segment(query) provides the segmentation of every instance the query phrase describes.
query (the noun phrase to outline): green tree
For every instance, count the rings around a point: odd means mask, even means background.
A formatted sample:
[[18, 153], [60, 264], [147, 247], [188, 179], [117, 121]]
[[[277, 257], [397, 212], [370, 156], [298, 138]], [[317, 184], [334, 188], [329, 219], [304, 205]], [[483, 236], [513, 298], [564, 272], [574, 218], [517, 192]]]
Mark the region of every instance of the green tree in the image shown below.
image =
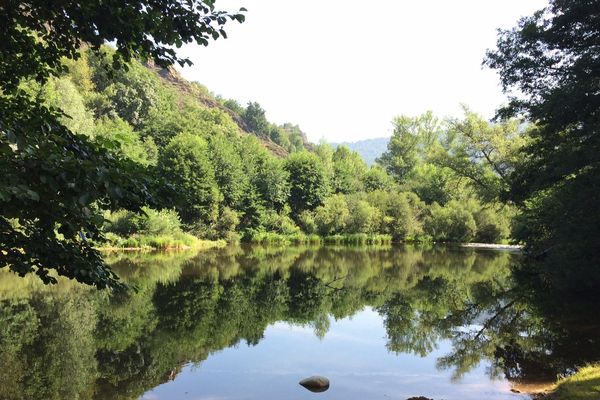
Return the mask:
[[59, 121], [72, 132], [89, 136], [93, 134], [94, 124], [93, 115], [86, 109], [84, 98], [75, 85], [69, 77], [53, 78], [42, 86], [39, 93], [48, 107], [59, 109], [65, 114]]
[[388, 175], [384, 168], [379, 165], [372, 165], [366, 172], [363, 177], [363, 184], [366, 191], [383, 190], [391, 190], [393, 187], [393, 182], [392, 178]]
[[266, 118], [265, 114], [265, 110], [261, 107], [259, 103], [255, 102], [249, 102], [245, 110], [243, 115], [243, 119], [250, 131], [259, 134], [268, 134], [269, 123]]
[[441, 132], [440, 122], [430, 111], [420, 116], [416, 117], [400, 116], [395, 118], [393, 122], [394, 128], [392, 136], [389, 141], [387, 150], [377, 161], [393, 176], [400, 182], [404, 181], [408, 175], [418, 163], [424, 160], [431, 146], [439, 139]]
[[490, 123], [464, 106], [464, 118], [449, 121], [449, 127], [444, 141], [441, 146], [437, 146], [432, 159], [435, 164], [452, 170], [459, 176], [468, 179], [480, 198], [486, 201], [492, 201], [506, 196], [508, 189], [508, 179], [510, 174], [514, 172], [520, 158], [519, 151], [525, 144], [527, 140], [520, 122], [517, 118], [495, 123]]
[[[549, 5], [531, 16], [522, 18], [513, 29], [499, 31], [496, 49], [488, 51], [484, 64], [498, 71], [504, 90], [512, 95], [509, 105], [500, 111], [499, 116], [524, 115], [537, 126], [530, 134], [531, 140], [519, 155], [523, 163], [511, 176], [510, 197], [523, 207], [523, 215], [519, 238], [526, 242], [533, 255], [544, 258], [547, 271], [558, 271], [559, 280], [577, 286], [581, 284], [596, 288], [600, 283], [600, 254], [595, 249], [600, 247], [600, 126], [600, 94], [597, 89], [600, 72], [600, 59], [598, 55], [598, 39], [600, 32], [597, 17], [598, 1], [550, 0]], [[569, 272], [560, 272], [569, 264]]]
[[243, 161], [234, 144], [222, 135], [217, 135], [210, 138], [209, 147], [209, 151], [211, 162], [215, 172], [215, 178], [220, 190], [223, 195], [225, 205], [233, 209], [240, 209], [242, 199], [250, 183], [248, 177], [245, 173], [243, 167]]
[[314, 212], [314, 218], [319, 234], [324, 235], [329, 235], [341, 233], [345, 228], [348, 222], [350, 215], [347, 202], [344, 195], [340, 194], [336, 194], [327, 198], [322, 206], [317, 207]]
[[113, 66], [119, 67], [133, 58], [152, 59], [160, 66], [166, 67], [174, 63], [191, 64], [188, 59], [178, 57], [172, 47], [191, 42], [207, 45], [210, 39], [225, 36], [223, 27], [227, 20], [243, 21], [244, 15], [215, 11], [214, 2], [201, 1], [133, 2], [106, 3], [96, 2], [55, 4], [37, 0], [25, 4], [14, 0], [0, 3], [0, 23], [2, 34], [0, 42], [0, 167], [4, 175], [0, 188], [0, 267], [7, 267], [21, 275], [36, 272], [46, 283], [55, 281], [48, 273], [51, 268], [61, 274], [99, 287], [116, 286], [116, 280], [88, 239], [98, 237], [102, 218], [90, 205], [100, 203], [111, 209], [124, 207], [136, 210], [149, 199], [145, 184], [148, 177], [131, 162], [114, 158], [104, 149], [87, 138], [75, 134], [60, 121], [65, 115], [46, 106], [41, 99], [33, 98], [19, 87], [27, 80], [34, 80], [40, 84], [60, 75], [66, 68], [61, 60], [81, 58], [80, 48], [86, 43], [96, 53], [105, 42], [115, 42], [116, 50], [113, 56]]
[[380, 230], [382, 223], [382, 212], [374, 206], [369, 204], [367, 201], [355, 198], [351, 198], [348, 202], [349, 216], [347, 226], [347, 232], [352, 233], [376, 233]]
[[269, 130], [269, 136], [273, 141], [281, 146], [287, 150], [291, 150], [291, 143], [288, 135], [283, 128], [273, 124], [269, 127], [268, 132]]
[[290, 186], [289, 173], [284, 167], [284, 162], [280, 159], [271, 156], [267, 156], [260, 160], [259, 167], [259, 172], [254, 179], [254, 184], [264, 203], [267, 208], [273, 209], [279, 212], [283, 210], [287, 203], [290, 195]]
[[305, 210], [312, 210], [322, 204], [329, 191], [329, 183], [322, 162], [315, 154], [304, 151], [291, 154], [285, 161], [284, 168], [289, 173], [290, 191], [290, 195], [289, 202], [295, 217]]
[[358, 153], [350, 151], [346, 146], [338, 146], [334, 152], [332, 157], [334, 174], [332, 184], [332, 190], [337, 193], [342, 193], [347, 194], [359, 192], [364, 189], [363, 181], [368, 168], [366, 164], [362, 159]]
[[434, 240], [454, 242], [469, 242], [474, 238], [477, 230], [476, 222], [471, 212], [462, 204], [456, 200], [452, 200], [443, 207], [435, 203], [430, 208], [430, 214], [425, 223], [425, 231], [434, 238]]
[[118, 117], [114, 119], [104, 117], [97, 121], [95, 132], [95, 140], [102, 143], [104, 147], [108, 148], [118, 156], [125, 157], [145, 166], [152, 165], [156, 165], [158, 156], [158, 149], [152, 138], [148, 137], [141, 139], [138, 133], [125, 121]]
[[158, 166], [159, 173], [172, 188], [173, 201], [181, 217], [183, 222], [191, 226], [197, 225], [210, 226], [217, 220], [219, 208], [222, 197], [217, 185], [214, 168], [210, 162], [208, 144], [204, 139], [189, 133], [182, 133], [173, 138], [160, 155]]
[[411, 191], [417, 194], [419, 198], [429, 204], [436, 202], [442, 205], [447, 203], [449, 200], [458, 198], [466, 194], [465, 185], [453, 170], [440, 164], [426, 162], [418, 165], [414, 169], [411, 173], [405, 185], [406, 189]]

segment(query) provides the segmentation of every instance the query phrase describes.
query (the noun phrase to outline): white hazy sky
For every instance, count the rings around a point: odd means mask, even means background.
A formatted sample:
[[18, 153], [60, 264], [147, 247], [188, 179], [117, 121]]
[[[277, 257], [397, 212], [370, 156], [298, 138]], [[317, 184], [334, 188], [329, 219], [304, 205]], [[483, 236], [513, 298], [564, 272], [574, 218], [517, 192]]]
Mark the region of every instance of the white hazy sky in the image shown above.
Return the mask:
[[182, 70], [186, 79], [199, 81], [213, 92], [241, 102], [258, 101], [267, 112], [268, 120], [278, 123], [291, 122], [300, 125], [312, 142], [324, 138], [329, 142], [350, 141], [391, 135], [391, 119], [399, 114], [416, 115], [429, 110], [440, 116], [460, 116], [460, 102], [489, 118], [504, 100], [495, 72], [480, 66], [486, 50], [495, 46], [497, 28], [511, 28], [519, 18], [545, 6], [546, 0], [287, 0], [219, 0], [216, 8], [234, 11], [243, 6], [248, 9], [246, 23], [229, 22], [226, 28], [229, 38], [210, 43], [209, 47], [187, 46], [180, 49], [180, 54], [189, 57], [195, 64]]

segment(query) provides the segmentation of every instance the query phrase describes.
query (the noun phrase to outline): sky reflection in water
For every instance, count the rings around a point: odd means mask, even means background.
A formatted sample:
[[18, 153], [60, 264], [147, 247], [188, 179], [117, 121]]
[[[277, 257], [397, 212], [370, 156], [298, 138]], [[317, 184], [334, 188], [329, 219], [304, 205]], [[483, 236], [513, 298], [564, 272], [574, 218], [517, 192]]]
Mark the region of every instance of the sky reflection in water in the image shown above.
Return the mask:
[[[198, 366], [187, 365], [173, 381], [161, 385], [143, 395], [142, 400], [188, 399], [192, 400], [295, 399], [313, 399], [317, 396], [322, 399], [397, 399], [404, 400], [412, 396], [424, 395], [436, 399], [512, 399], [529, 398], [511, 392], [509, 383], [505, 379], [493, 380], [485, 373], [489, 364], [485, 362], [454, 383], [451, 378], [452, 372], [436, 369], [436, 359], [449, 353], [452, 347], [449, 340], [437, 341], [437, 349], [424, 358], [409, 354], [397, 355], [386, 350], [387, 337], [381, 316], [369, 307], [354, 316], [335, 321], [331, 317], [331, 327], [322, 340], [317, 337], [312, 328], [280, 322], [271, 325], [258, 345], [252, 347], [242, 343], [212, 355]], [[326, 376], [331, 380], [331, 387], [327, 392], [316, 394], [310, 392], [298, 385], [298, 380], [316, 374]]]
[[[600, 359], [600, 324], [596, 303], [574, 302], [512, 275], [509, 267], [517, 261], [510, 253], [460, 249], [451, 247], [297, 247], [281, 248], [233, 246], [203, 253], [111, 254], [108, 259], [123, 280], [139, 290], [112, 296], [65, 280], [55, 287], [45, 287], [31, 277], [23, 280], [0, 269], [0, 400], [58, 400], [285, 399], [406, 399], [414, 395], [436, 399], [518, 399], [527, 397], [510, 391], [511, 387], [523, 390], [526, 384], [543, 385], [585, 363]], [[297, 384], [301, 379], [318, 374], [330, 378], [331, 388], [324, 393], [312, 393]]]

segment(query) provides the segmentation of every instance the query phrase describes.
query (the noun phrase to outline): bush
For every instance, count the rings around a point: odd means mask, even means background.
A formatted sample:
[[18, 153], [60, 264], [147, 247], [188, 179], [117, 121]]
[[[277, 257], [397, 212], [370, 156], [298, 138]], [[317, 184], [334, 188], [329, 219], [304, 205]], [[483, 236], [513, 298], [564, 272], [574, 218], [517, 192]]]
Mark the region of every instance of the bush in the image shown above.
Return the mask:
[[358, 200], [356, 201], [351, 201], [349, 205], [350, 213], [348, 221], [348, 225], [346, 231], [350, 233], [375, 233], [381, 228], [382, 214], [380, 210], [363, 200]]
[[292, 235], [300, 233], [300, 229], [289, 216], [278, 213], [274, 211], [269, 211], [264, 215], [263, 225], [267, 231], [272, 232], [278, 233], [284, 235]]
[[143, 210], [146, 215], [140, 216], [140, 233], [150, 235], [166, 235], [180, 233], [181, 231], [181, 222], [178, 213], [174, 210], [162, 209], [164, 210], [154, 210], [144, 206]]
[[418, 211], [421, 206], [418, 196], [411, 193], [399, 193], [390, 195], [388, 203], [388, 215], [392, 218], [389, 224], [389, 231], [396, 241], [405, 241], [409, 238], [421, 235], [423, 232], [422, 225], [418, 218]]
[[466, 242], [470, 241], [474, 238], [477, 228], [475, 220], [471, 212], [464, 208], [459, 202], [453, 200], [443, 207], [434, 202], [430, 209], [430, 214], [426, 221], [426, 233], [432, 236], [434, 240], [438, 241], [455, 242]]
[[326, 199], [323, 205], [316, 208], [314, 215], [318, 233], [322, 235], [329, 235], [341, 233], [345, 228], [350, 215], [347, 202], [344, 196], [345, 195], [337, 194]]
[[474, 214], [477, 227], [477, 232], [475, 238], [476, 241], [484, 243], [498, 243], [507, 238], [510, 233], [509, 222], [504, 216], [490, 209], [484, 209]]
[[105, 220], [104, 231], [108, 233], [113, 233], [122, 236], [129, 236], [134, 234], [155, 235], [167, 235], [181, 232], [181, 222], [177, 213], [175, 210], [162, 210], [158, 211], [144, 206], [141, 213], [136, 213], [129, 211], [121, 210], [105, 214]]
[[122, 236], [128, 236], [138, 232], [141, 230], [141, 223], [139, 215], [133, 212], [125, 210], [119, 210], [114, 212], [107, 212], [105, 215], [105, 222], [103, 228], [106, 233], [113, 233]]
[[240, 222], [240, 220], [237, 212], [233, 210], [228, 207], [224, 207], [221, 211], [219, 218], [216, 223], [215, 227], [215, 231], [217, 238], [224, 239], [229, 242], [236, 242], [239, 240], [239, 236], [236, 232], [236, 229]]
[[300, 227], [305, 233], [310, 234], [315, 234], [317, 231], [317, 227], [314, 216], [313, 212], [306, 210], [301, 213], [298, 217], [298, 223]]

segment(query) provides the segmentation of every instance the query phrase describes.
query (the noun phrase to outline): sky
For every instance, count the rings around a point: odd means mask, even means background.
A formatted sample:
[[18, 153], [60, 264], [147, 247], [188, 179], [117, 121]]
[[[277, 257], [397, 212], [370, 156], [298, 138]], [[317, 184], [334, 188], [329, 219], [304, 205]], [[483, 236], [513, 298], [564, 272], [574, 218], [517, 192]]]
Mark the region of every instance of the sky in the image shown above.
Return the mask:
[[279, 124], [290, 122], [299, 125], [311, 141], [346, 142], [391, 135], [393, 117], [400, 115], [414, 116], [430, 110], [440, 117], [460, 117], [462, 102], [488, 119], [505, 100], [496, 72], [481, 66], [486, 49], [495, 48], [497, 28], [512, 28], [520, 17], [528, 15], [548, 4], [546, 0], [285, 0], [217, 0], [216, 8], [235, 12], [241, 7], [247, 8], [245, 23], [229, 22], [226, 26], [228, 38], [211, 42], [208, 47], [188, 44], [178, 50], [179, 54], [190, 58], [194, 65], [181, 70], [185, 78], [203, 83], [212, 93], [237, 100], [244, 105], [249, 101], [257, 101], [265, 109], [268, 120]]

